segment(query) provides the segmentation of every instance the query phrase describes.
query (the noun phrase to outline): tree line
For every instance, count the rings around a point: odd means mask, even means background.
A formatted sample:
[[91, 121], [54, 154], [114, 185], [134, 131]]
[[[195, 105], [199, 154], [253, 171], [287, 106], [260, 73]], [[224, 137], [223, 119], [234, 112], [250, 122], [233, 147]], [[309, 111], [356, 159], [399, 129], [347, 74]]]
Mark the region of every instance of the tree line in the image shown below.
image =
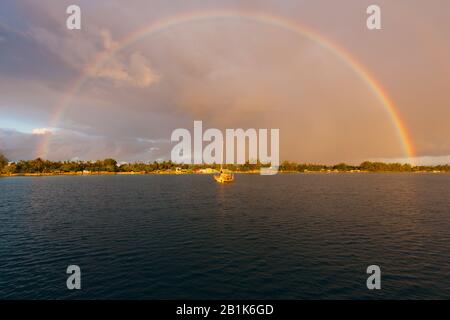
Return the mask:
[[[80, 172], [87, 171], [92, 173], [109, 172], [113, 173], [118, 172], [133, 172], [152, 173], [164, 171], [174, 171], [195, 172], [201, 169], [211, 168], [216, 170], [220, 170], [221, 166], [217, 164], [178, 164], [171, 161], [153, 162], [119, 163], [115, 160], [110, 158], [102, 160], [92, 161], [50, 161], [39, 158], [32, 160], [23, 160], [15, 162], [9, 162], [5, 156], [0, 153], [0, 172], [3, 174], [35, 174], [44, 173], [51, 174]], [[372, 172], [420, 172], [424, 171], [429, 172], [437, 171], [444, 172], [450, 172], [450, 165], [424, 166], [413, 166], [409, 164], [394, 163], [372, 162], [366, 161], [356, 166], [343, 163], [333, 165], [307, 164], [285, 161], [279, 166], [279, 171], [284, 172], [353, 172], [357, 171]], [[254, 164], [247, 162], [245, 164], [239, 165], [228, 164], [223, 166], [226, 169], [238, 172], [246, 172], [259, 171], [261, 167], [267, 167], [271, 164], [262, 164], [258, 162]]]

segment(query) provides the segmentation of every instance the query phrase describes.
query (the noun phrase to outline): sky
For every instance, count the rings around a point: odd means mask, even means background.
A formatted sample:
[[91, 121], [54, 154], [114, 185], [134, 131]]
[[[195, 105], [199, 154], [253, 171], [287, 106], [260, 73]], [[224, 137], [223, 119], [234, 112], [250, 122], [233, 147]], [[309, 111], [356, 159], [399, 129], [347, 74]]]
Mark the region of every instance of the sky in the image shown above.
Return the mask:
[[[193, 120], [202, 120], [204, 128], [280, 128], [280, 159], [313, 163], [359, 163], [365, 160], [399, 161], [420, 164], [450, 163], [450, 18], [450, 2], [443, 0], [418, 1], [412, 0], [275, 1], [191, 0], [155, 1], [85, 0], [1, 0], [0, 5], [0, 151], [11, 160], [32, 159], [38, 156], [53, 160], [93, 160], [111, 157], [123, 162], [168, 160], [174, 144], [170, 140], [171, 132], [178, 128], [193, 129]], [[414, 158], [408, 158], [396, 127], [380, 98], [353, 67], [323, 41], [343, 49], [378, 82], [392, 102], [407, 131], [415, 151]], [[155, 22], [207, 11], [233, 12], [235, 16], [194, 19], [149, 33], [121, 48], [121, 39]], [[300, 25], [320, 36], [321, 41], [273, 24], [244, 17], [258, 14]], [[66, 8], [72, 4], [80, 5], [82, 15], [82, 30], [68, 30]], [[375, 3], [381, 7], [382, 30], [368, 30], [366, 7]], [[94, 63], [99, 56], [104, 57], [98, 65]]]

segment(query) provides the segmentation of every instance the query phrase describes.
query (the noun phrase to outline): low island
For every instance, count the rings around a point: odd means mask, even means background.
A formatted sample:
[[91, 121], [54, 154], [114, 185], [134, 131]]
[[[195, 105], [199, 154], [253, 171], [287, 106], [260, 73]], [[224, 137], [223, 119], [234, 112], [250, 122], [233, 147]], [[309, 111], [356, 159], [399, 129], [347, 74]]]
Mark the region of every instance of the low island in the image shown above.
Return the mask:
[[[50, 161], [39, 158], [32, 160], [24, 160], [13, 162], [8, 161], [6, 157], [0, 154], [0, 176], [36, 176], [59, 175], [81, 175], [116, 174], [213, 174], [219, 172], [221, 166], [218, 164], [179, 164], [171, 161], [151, 162], [119, 163], [113, 159], [108, 159], [93, 161]], [[283, 173], [364, 173], [377, 172], [442, 173], [446, 173], [450, 172], [450, 165], [422, 166], [413, 166], [409, 164], [374, 162], [366, 161], [358, 165], [350, 165], [343, 163], [333, 165], [311, 164], [307, 164], [285, 161], [279, 166], [278, 172]], [[228, 164], [222, 167], [234, 173], [259, 173], [262, 167], [269, 167], [271, 164], [262, 164], [258, 162], [254, 164], [248, 162], [240, 165]]]

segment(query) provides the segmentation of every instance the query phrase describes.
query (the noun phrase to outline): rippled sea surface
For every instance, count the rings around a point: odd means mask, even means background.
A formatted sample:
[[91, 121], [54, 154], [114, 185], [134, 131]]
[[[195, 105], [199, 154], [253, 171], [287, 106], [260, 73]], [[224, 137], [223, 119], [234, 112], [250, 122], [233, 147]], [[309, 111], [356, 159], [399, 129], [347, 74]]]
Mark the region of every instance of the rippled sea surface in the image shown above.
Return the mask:
[[[165, 175], [45, 177], [0, 177], [0, 299], [55, 299], [267, 299], [445, 299], [450, 297], [450, 174], [285, 174], [270, 177], [255, 175], [238, 175], [234, 184], [219, 185], [208, 175]], [[382, 290], [369, 291], [366, 286], [366, 267], [373, 264], [380, 265], [382, 273]], [[66, 267], [72, 264], [80, 265], [82, 289], [70, 291], [66, 288]]]

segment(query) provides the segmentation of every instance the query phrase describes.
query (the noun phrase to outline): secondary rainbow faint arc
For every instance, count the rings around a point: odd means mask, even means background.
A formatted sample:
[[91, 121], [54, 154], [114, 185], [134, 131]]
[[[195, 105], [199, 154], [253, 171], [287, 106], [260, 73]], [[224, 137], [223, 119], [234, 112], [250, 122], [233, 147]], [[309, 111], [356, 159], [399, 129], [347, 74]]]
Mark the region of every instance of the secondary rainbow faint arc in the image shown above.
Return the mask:
[[[56, 107], [50, 121], [50, 127], [56, 127], [63, 115], [65, 111], [78, 91], [96, 70], [110, 57], [141, 38], [177, 25], [204, 20], [210, 20], [226, 18], [244, 19], [274, 26], [290, 31], [308, 38], [331, 52], [348, 66], [362, 79], [381, 101], [386, 111], [389, 115], [396, 128], [398, 136], [402, 143], [403, 151], [409, 159], [413, 158], [415, 154], [413, 143], [406, 127], [393, 103], [378, 81], [353, 57], [343, 48], [307, 27], [298, 23], [279, 16], [250, 12], [223, 10], [218, 11], [208, 11], [185, 13], [172, 16], [154, 22], [130, 33], [121, 40], [113, 47], [98, 53], [89, 65], [87, 65]], [[49, 142], [51, 135], [47, 135], [37, 152], [38, 156], [43, 157], [47, 155]]]

